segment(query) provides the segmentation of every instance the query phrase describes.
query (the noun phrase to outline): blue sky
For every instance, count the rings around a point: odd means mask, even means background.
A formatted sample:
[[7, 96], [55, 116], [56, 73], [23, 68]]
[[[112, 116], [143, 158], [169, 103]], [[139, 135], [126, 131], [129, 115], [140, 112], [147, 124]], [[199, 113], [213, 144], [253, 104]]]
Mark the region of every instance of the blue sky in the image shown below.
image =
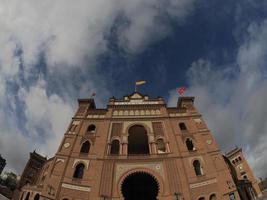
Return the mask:
[[267, 98], [266, 66], [267, 62], [267, 0], [210, 1], [204, 0], [168, 0], [164, 1], [154, 0], [136, 0], [132, 1], [114, 0], [107, 2], [103, 0], [88, 1], [84, 0], [72, 1], [56, 0], [41, 1], [31, 0], [23, 1], [13, 0], [0, 2], [0, 151], [8, 162], [7, 168], [20, 173], [26, 163], [29, 152], [35, 149], [44, 155], [53, 156], [77, 106], [77, 98], [89, 97], [92, 92], [96, 92], [96, 102], [98, 107], [104, 107], [111, 96], [119, 98], [134, 91], [135, 80], [146, 80], [147, 84], [140, 87], [140, 91], [153, 97], [163, 96], [169, 106], [175, 106], [178, 96], [175, 90], [180, 86], [188, 87], [186, 95], [196, 96], [195, 102], [216, 138], [223, 152], [238, 145], [242, 148], [257, 176], [266, 176], [267, 152], [267, 109], [265, 105]]

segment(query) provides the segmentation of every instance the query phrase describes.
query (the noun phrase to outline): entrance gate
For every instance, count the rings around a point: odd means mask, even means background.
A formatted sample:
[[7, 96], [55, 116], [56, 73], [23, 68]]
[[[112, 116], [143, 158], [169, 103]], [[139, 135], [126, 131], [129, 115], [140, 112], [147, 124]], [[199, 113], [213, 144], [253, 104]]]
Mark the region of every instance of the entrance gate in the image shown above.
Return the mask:
[[147, 173], [143, 172], [136, 172], [132, 174], [131, 174], [127, 177], [125, 179], [122, 184], [122, 188], [121, 188], [123, 196], [125, 200], [156, 200], [159, 192], [159, 188], [158, 183], [155, 179], [154, 177]]

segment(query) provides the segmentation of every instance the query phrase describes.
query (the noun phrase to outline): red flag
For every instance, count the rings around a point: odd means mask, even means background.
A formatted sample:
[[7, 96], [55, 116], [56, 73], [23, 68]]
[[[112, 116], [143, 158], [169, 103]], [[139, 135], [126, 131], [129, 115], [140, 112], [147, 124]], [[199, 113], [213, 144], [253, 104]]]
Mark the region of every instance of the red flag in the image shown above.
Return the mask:
[[96, 93], [94, 91], [91, 95], [91, 97], [96, 96]]
[[186, 91], [186, 87], [179, 87], [177, 90], [177, 91], [179, 94], [180, 95], [184, 95], [182, 94]]

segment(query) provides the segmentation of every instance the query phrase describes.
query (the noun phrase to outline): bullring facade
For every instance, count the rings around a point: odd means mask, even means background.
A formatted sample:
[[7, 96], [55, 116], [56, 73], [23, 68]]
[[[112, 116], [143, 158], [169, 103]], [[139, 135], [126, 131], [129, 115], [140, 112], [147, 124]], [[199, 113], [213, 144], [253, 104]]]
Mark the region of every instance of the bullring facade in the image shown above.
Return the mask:
[[[78, 99], [79, 107], [64, 135], [61, 143], [54, 157], [47, 160], [38, 174], [38, 180], [31, 184], [22, 186], [19, 199], [24, 200], [52, 199], [67, 200], [156, 200], [171, 200], [178, 199], [191, 200], [240, 199], [238, 188], [229, 167], [221, 153], [214, 138], [194, 105], [194, 97], [180, 97], [176, 107], [167, 107], [162, 97], [151, 98], [136, 92], [121, 99], [110, 98], [106, 109], [96, 109], [94, 99]], [[255, 197], [261, 194], [251, 171], [248, 178], [253, 179], [253, 190], [249, 190]]]

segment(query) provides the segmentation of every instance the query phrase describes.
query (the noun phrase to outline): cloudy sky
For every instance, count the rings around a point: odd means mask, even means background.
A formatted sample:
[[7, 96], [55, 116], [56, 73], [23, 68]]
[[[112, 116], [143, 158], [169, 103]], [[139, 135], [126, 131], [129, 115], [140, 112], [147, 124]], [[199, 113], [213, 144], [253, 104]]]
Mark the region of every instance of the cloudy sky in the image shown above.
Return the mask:
[[77, 106], [77, 98], [89, 97], [92, 92], [96, 92], [97, 107], [104, 107], [111, 96], [120, 97], [133, 91], [135, 80], [143, 79], [148, 82], [140, 91], [153, 97], [162, 95], [170, 106], [175, 106], [177, 99], [176, 87], [184, 86], [188, 88], [186, 95], [196, 96], [195, 102], [216, 138], [223, 153], [238, 145], [242, 148], [257, 176], [267, 177], [267, 106], [267, 0], [261, 0], [163, 0], [109, 0], [78, 0], [74, 1], [68, 0], [0, 0], [0, 152], [8, 161], [7, 169], [21, 173], [27, 160], [29, 152], [35, 149], [44, 155], [53, 156]]

